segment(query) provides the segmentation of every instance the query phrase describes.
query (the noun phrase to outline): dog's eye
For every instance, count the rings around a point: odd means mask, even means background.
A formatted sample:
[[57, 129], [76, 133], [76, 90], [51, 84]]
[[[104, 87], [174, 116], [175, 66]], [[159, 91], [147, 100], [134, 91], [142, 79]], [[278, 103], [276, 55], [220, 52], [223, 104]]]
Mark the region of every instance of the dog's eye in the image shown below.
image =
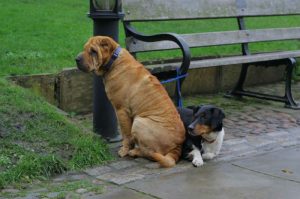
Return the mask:
[[96, 50], [92, 48], [90, 51], [90, 54], [93, 56], [97, 56], [97, 51]]

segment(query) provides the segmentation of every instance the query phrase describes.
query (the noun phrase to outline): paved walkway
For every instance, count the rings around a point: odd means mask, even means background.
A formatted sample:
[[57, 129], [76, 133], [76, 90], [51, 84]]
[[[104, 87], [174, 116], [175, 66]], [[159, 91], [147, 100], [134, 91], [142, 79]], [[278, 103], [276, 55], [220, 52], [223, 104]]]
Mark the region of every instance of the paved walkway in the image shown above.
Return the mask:
[[[157, 168], [157, 164], [141, 158], [136, 159], [126, 158], [117, 160], [107, 165], [88, 169], [81, 172], [72, 172], [54, 178], [45, 187], [45, 183], [39, 183], [24, 186], [25, 189], [8, 188], [2, 191], [0, 198], [21, 198], [26, 199], [45, 198], [120, 198], [124, 199], [145, 198], [225, 198], [299, 198], [300, 190], [300, 110], [285, 109], [281, 103], [271, 103], [265, 104], [257, 103], [245, 104], [237, 108], [223, 107], [226, 113], [226, 118], [224, 122], [226, 134], [221, 154], [215, 159], [207, 163], [201, 168], [194, 168], [190, 162], [181, 161], [176, 167], [169, 169]], [[281, 91], [283, 87], [279, 84], [258, 88], [264, 90]], [[111, 145], [112, 152], [116, 153], [120, 143]], [[300, 83], [293, 87], [300, 90]]]
[[[300, 192], [300, 155], [299, 157], [300, 148], [299, 147], [266, 154], [243, 160], [220, 164], [208, 164], [200, 169], [191, 169], [185, 172], [167, 175], [126, 184], [125, 187], [135, 191], [146, 194], [142, 198], [157, 198], [180, 199], [187, 198], [191, 199], [196, 198], [214, 199], [218, 198], [223, 199], [257, 198], [265, 199], [269, 198], [276, 199], [298, 199]], [[111, 192], [106, 198], [113, 198]]]

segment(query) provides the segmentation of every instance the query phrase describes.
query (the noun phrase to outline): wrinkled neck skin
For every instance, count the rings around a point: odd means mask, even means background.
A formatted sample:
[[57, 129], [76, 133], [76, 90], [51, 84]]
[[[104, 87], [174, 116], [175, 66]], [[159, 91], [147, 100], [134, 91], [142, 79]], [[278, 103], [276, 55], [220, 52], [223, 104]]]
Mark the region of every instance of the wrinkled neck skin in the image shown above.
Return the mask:
[[103, 75], [102, 74], [103, 80], [103, 81], [106, 93], [111, 102], [116, 106], [122, 102], [120, 101], [124, 101], [129, 100], [128, 92], [128, 88], [132, 88], [132, 86], [136, 83], [135, 78], [137, 74], [136, 70], [135, 70], [137, 66], [143, 67], [142, 66], [141, 64], [137, 64], [137, 62], [126, 49], [122, 49], [118, 57], [113, 63], [108, 71], [105, 71]]
[[[104, 84], [111, 82], [108, 80], [113, 79], [115, 80], [116, 76], [121, 75], [125, 75], [126, 71], [126, 65], [128, 65], [130, 58], [134, 59], [130, 53], [125, 49], [124, 50], [123, 48], [118, 57], [113, 63], [109, 69], [109, 70], [105, 71], [107, 70], [103, 69], [103, 74], [102, 76]], [[108, 59], [105, 64], [109, 61]]]

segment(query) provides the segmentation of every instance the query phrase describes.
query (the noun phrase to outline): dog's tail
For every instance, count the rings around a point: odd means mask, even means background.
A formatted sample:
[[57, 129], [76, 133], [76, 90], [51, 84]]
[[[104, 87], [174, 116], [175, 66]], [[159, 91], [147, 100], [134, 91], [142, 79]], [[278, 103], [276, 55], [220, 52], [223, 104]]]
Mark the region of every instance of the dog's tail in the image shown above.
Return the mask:
[[161, 167], [168, 168], [175, 166], [177, 161], [178, 161], [181, 153], [181, 146], [179, 146], [177, 147], [169, 152], [169, 153], [165, 155], [159, 154], [161, 153], [154, 152], [150, 155], [153, 160], [157, 161], [160, 165]]

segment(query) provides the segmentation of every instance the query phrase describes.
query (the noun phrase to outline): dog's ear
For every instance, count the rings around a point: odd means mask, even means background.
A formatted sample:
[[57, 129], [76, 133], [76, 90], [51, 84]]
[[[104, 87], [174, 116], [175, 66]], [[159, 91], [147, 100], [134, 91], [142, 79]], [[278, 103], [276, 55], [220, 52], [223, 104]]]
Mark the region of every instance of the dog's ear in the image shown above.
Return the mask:
[[100, 48], [101, 54], [103, 56], [99, 57], [101, 56], [98, 57], [102, 59], [100, 62], [103, 64], [107, 63], [111, 57], [114, 51], [117, 47], [118, 45], [112, 38], [108, 37], [98, 37], [100, 38], [98, 42], [98, 47]]
[[103, 38], [100, 42], [100, 47], [102, 50], [104, 52], [108, 54], [109, 54], [114, 50], [113, 47], [112, 39], [108, 38]]
[[188, 109], [192, 109], [193, 111], [193, 115], [194, 115], [198, 112], [201, 107], [202, 106], [187, 106]]
[[220, 131], [222, 128], [223, 119], [225, 118], [225, 114], [224, 113], [221, 109], [217, 108], [214, 108], [212, 111], [212, 120], [211, 125], [213, 130], [214, 129], [218, 131]]
[[199, 106], [195, 107], [194, 107], [193, 111], [193, 115], [196, 115], [198, 111], [199, 111], [201, 107]]
[[222, 109], [219, 109], [218, 107], [218, 113], [216, 113], [220, 118], [222, 121], [225, 117], [225, 114]]

